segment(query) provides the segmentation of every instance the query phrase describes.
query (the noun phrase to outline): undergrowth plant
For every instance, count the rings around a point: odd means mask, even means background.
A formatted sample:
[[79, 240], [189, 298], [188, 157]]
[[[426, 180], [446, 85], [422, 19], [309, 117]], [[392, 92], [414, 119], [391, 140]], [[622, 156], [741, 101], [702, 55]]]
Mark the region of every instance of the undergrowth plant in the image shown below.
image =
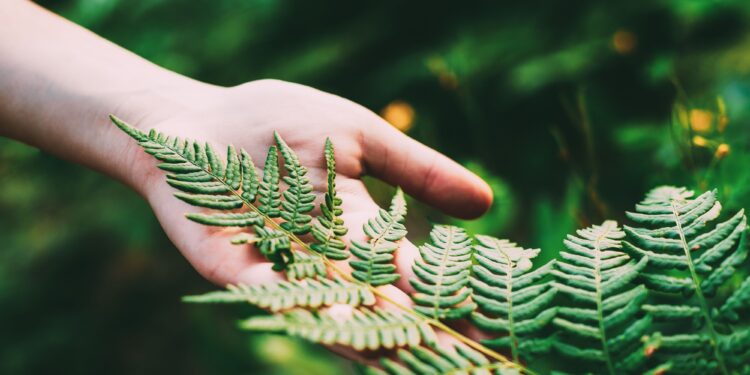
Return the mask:
[[[113, 122], [156, 158], [177, 198], [199, 208], [186, 218], [204, 225], [242, 228], [231, 243], [250, 244], [273, 264], [273, 269], [286, 275], [286, 280], [259, 285], [229, 285], [226, 290], [186, 297], [186, 301], [204, 303], [250, 303], [269, 311], [269, 315], [250, 317], [239, 324], [245, 330], [285, 333], [319, 343], [348, 347], [382, 359], [367, 371], [378, 374], [507, 374], [547, 372], [534, 366], [541, 357], [553, 357], [554, 371], [618, 374], [645, 373], [750, 373], [750, 330], [742, 317], [750, 305], [750, 278], [738, 281], [736, 270], [744, 266], [746, 221], [743, 211], [715, 224], [721, 209], [715, 190], [695, 197], [685, 188], [665, 187], [654, 189], [629, 217], [632, 222], [623, 227], [611, 220], [568, 236], [557, 259], [542, 265], [533, 265], [540, 249], [526, 249], [510, 241], [481, 235], [472, 237], [459, 227], [437, 225], [430, 233], [430, 242], [419, 247], [419, 257], [412, 266], [413, 307], [398, 303], [380, 289], [401, 278], [393, 259], [407, 233], [404, 221], [408, 209], [402, 192], [398, 189], [389, 208], [379, 210], [363, 227], [365, 241], [349, 241], [343, 219], [343, 202], [337, 194], [334, 145], [328, 139], [323, 148], [327, 172], [327, 186], [317, 215], [315, 194], [305, 167], [279, 134], [275, 134], [260, 172], [248, 152], [229, 146], [221, 158], [210, 145], [153, 132], [143, 133], [112, 116]], [[457, 324], [473, 324], [472, 336], [456, 329]]]

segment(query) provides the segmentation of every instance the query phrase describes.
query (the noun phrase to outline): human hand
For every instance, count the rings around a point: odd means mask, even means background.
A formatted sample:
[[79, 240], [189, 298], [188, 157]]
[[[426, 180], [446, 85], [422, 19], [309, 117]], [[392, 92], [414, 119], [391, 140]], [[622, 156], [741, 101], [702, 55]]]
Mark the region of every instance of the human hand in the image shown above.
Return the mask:
[[[491, 203], [491, 191], [483, 181], [453, 161], [400, 133], [367, 109], [342, 98], [300, 85], [272, 80], [261, 80], [230, 88], [196, 86], [194, 95], [182, 95], [189, 98], [176, 105], [137, 116], [145, 120], [135, 124], [143, 130], [154, 128], [167, 134], [209, 142], [219, 151], [230, 144], [249, 152], [257, 164], [262, 165], [267, 148], [273, 141], [273, 131], [278, 131], [297, 153], [303, 165], [309, 168], [309, 176], [319, 196], [325, 191], [325, 165], [322, 151], [325, 138], [330, 137], [335, 145], [337, 164], [337, 188], [343, 203], [345, 223], [349, 229], [349, 239], [363, 239], [362, 224], [377, 213], [377, 208], [359, 177], [370, 174], [392, 184], [402, 186], [406, 192], [451, 214], [461, 217], [474, 217], [484, 212]], [[148, 200], [167, 234], [198, 272], [216, 284], [240, 283], [255, 284], [278, 276], [259, 253], [240, 249], [229, 242], [230, 233], [187, 221], [183, 214], [195, 210], [171, 196], [174, 190], [165, 183], [152, 158], [132, 142], [127, 154], [129, 169], [126, 180]], [[404, 290], [411, 290], [407, 281], [411, 274], [411, 264], [418, 251], [410, 242], [404, 240], [396, 256], [396, 265], [403, 276], [396, 285]], [[392, 291], [393, 297], [403, 301], [405, 295]], [[342, 262], [339, 266], [346, 268], [349, 264]], [[129, 114], [121, 114], [126, 121]]]

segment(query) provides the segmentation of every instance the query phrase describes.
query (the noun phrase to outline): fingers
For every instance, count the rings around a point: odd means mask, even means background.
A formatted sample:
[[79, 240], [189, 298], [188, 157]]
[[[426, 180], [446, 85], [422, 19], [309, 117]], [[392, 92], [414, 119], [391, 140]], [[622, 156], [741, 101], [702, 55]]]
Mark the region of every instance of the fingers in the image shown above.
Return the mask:
[[405, 135], [382, 121], [378, 121], [365, 129], [363, 139], [364, 161], [368, 173], [391, 184], [400, 186], [409, 194], [452, 215], [462, 218], [475, 218], [485, 213], [492, 203], [492, 190], [483, 180], [454, 161]]

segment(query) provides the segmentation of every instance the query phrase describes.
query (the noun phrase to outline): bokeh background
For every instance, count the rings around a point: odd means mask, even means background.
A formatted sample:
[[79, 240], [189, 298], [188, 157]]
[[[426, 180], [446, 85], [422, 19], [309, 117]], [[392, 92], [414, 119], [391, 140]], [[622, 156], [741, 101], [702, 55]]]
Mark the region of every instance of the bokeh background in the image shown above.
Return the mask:
[[[729, 210], [750, 205], [750, 2], [693, 0], [464, 2], [223, 0], [45, 0], [43, 5], [164, 67], [213, 84], [234, 85], [261, 78], [276, 78], [305, 84], [349, 98], [377, 112], [401, 130], [469, 166], [492, 184], [496, 197], [494, 208], [481, 220], [461, 223], [473, 232], [509, 237], [528, 247], [542, 247], [542, 258], [554, 257], [566, 232], [609, 218], [623, 219], [623, 211], [633, 206], [648, 189], [659, 184], [683, 184], [699, 190], [716, 187]], [[131, 191], [99, 175], [13, 141], [0, 139], [0, 374], [76, 373], [81, 374], [236, 374], [326, 374], [355, 372], [351, 365], [324, 350], [292, 339], [270, 335], [248, 335], [235, 329], [236, 318], [257, 312], [244, 307], [183, 305], [179, 297], [213, 288], [191, 269], [165, 237], [147, 205]], [[410, 213], [411, 239], [421, 242], [431, 222], [455, 222], [413, 200]], [[375, 197], [383, 202], [391, 189], [370, 180]]]

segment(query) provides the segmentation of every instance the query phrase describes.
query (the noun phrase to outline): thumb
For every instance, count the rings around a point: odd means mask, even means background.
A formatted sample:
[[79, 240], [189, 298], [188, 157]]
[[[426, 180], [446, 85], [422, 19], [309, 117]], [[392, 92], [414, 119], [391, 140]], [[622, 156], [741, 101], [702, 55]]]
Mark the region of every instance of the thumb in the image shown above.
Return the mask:
[[492, 191], [486, 182], [451, 159], [398, 131], [384, 121], [380, 120], [364, 129], [363, 146], [363, 158], [367, 173], [393, 185], [401, 186], [408, 194], [449, 214], [461, 218], [475, 218], [485, 213], [492, 203]]

